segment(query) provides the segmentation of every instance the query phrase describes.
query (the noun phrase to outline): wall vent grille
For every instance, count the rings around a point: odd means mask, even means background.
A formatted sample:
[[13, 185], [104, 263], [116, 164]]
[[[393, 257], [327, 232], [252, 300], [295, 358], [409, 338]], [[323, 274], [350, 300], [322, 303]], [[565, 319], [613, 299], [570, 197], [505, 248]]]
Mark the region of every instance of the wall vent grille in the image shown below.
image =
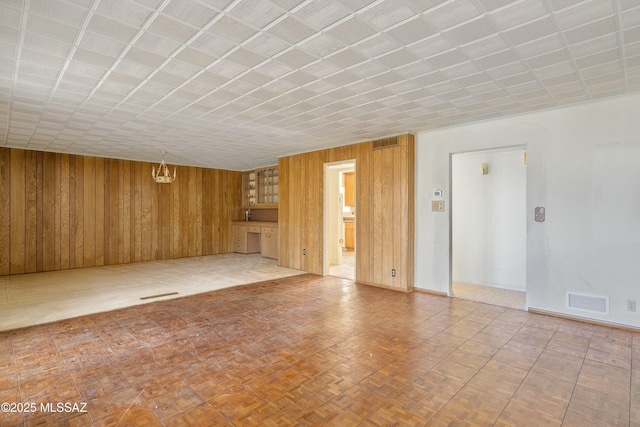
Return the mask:
[[567, 308], [593, 313], [609, 315], [609, 297], [605, 296], [591, 295], [571, 292], [567, 292]]
[[373, 141], [373, 149], [378, 149], [389, 148], [394, 147], [399, 145], [399, 137], [395, 137], [385, 138]]

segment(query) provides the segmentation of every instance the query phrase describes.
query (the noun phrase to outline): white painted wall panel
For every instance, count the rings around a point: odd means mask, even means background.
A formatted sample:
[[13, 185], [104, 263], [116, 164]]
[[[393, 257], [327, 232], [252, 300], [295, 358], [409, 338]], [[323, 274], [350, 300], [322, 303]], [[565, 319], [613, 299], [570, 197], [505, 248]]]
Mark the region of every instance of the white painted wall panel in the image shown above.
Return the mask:
[[[610, 297], [610, 315], [591, 315], [594, 319], [640, 327], [640, 314], [626, 311], [626, 299], [640, 299], [640, 242], [634, 237], [638, 230], [637, 207], [640, 197], [636, 172], [638, 162], [632, 159], [618, 167], [613, 166], [622, 157], [633, 159], [640, 144], [640, 95], [636, 94], [576, 106], [500, 119], [418, 134], [416, 142], [416, 263], [415, 284], [417, 288], [447, 292], [450, 279], [450, 224], [449, 209], [444, 213], [431, 213], [431, 193], [434, 188], [443, 188], [448, 199], [450, 192], [450, 153], [525, 144], [528, 153], [526, 210], [527, 214], [527, 306], [579, 316], [585, 315], [566, 308], [566, 291]], [[622, 151], [599, 163], [602, 147], [610, 144], [622, 144]], [[538, 206], [546, 207], [546, 222], [534, 222], [534, 208]], [[617, 207], [603, 211], [599, 206], [603, 202]], [[615, 226], [605, 220], [614, 216]], [[604, 194], [604, 187], [612, 188], [611, 193]], [[627, 232], [633, 237], [620, 238]]]

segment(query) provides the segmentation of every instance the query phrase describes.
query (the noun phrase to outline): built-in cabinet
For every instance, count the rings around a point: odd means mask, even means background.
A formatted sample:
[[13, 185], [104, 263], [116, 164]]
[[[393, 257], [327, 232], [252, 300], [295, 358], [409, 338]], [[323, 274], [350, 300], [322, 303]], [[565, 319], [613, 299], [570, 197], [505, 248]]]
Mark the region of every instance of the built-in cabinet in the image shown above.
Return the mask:
[[271, 167], [263, 168], [244, 172], [242, 182], [243, 208], [247, 209], [269, 209], [278, 207], [279, 179], [277, 165]]
[[260, 245], [261, 227], [253, 225], [233, 225], [233, 242], [234, 252], [245, 254], [253, 253], [257, 253], [261, 251]]
[[243, 254], [260, 253], [264, 257], [278, 259], [278, 228], [277, 223], [263, 222], [251, 222], [235, 221], [233, 224], [233, 242], [234, 252]]
[[353, 222], [346, 222], [344, 223], [345, 237], [345, 248], [349, 250], [351, 250], [355, 249], [355, 223]]

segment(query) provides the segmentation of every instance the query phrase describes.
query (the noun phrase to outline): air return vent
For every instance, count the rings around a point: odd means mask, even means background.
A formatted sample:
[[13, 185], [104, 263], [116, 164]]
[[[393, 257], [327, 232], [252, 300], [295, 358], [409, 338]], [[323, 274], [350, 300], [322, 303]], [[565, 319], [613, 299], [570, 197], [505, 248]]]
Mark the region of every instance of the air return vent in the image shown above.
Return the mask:
[[373, 149], [391, 148], [399, 145], [399, 137], [395, 137], [385, 138], [373, 141]]
[[593, 313], [609, 315], [609, 297], [605, 296], [590, 295], [570, 292], [567, 292], [567, 300], [566, 298], [567, 308]]

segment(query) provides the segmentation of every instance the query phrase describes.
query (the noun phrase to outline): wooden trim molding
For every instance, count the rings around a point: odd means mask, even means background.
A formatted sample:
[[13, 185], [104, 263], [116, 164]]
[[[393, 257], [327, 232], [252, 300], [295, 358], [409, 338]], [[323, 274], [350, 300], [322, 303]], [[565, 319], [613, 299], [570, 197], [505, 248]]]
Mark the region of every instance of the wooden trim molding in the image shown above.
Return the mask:
[[449, 294], [446, 292], [439, 291], [421, 288], [414, 287], [414, 290], [417, 292], [428, 294], [436, 296], [449, 297]]
[[529, 306], [527, 311], [534, 314], [538, 314], [569, 320], [577, 321], [581, 322], [595, 325], [615, 328], [629, 331], [634, 332], [640, 332], [640, 327], [636, 327], [612, 322], [608, 322], [589, 318], [562, 313], [530, 307]]
[[390, 286], [377, 283], [370, 282], [358, 280], [354, 281], [358, 284], [360, 284], [385, 289], [394, 291], [399, 292], [409, 293], [414, 291], [416, 289], [406, 289]]

